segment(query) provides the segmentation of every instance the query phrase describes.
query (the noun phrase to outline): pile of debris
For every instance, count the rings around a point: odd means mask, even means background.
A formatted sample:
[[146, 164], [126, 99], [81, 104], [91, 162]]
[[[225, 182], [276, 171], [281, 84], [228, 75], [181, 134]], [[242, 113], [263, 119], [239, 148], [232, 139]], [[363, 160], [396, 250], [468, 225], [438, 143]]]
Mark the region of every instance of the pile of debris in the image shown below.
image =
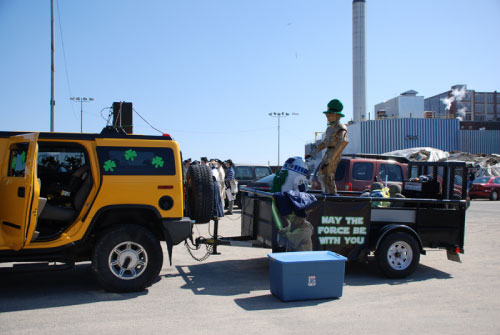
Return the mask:
[[427, 147], [415, 147], [417, 148], [412, 148], [388, 152], [383, 154], [384, 155], [399, 156], [404, 157], [411, 161], [430, 161], [428, 162], [447, 160], [449, 153], [438, 149]]
[[427, 147], [419, 147], [402, 150], [399, 150], [386, 153], [384, 155], [400, 156], [405, 157], [411, 161], [464, 161], [470, 163], [477, 176], [500, 176], [500, 155], [494, 154], [474, 154], [456, 151], [448, 152], [433, 148]]
[[476, 171], [476, 176], [500, 176], [500, 155], [494, 154], [472, 154], [463, 152], [453, 151], [449, 154], [448, 160], [471, 162]]

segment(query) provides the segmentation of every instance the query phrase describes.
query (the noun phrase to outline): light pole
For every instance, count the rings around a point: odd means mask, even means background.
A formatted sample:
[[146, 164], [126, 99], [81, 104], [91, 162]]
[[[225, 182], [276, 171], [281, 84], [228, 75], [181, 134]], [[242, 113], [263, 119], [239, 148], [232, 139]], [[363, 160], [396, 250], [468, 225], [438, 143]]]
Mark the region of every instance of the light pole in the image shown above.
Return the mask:
[[94, 99], [90, 97], [70, 97], [70, 100], [80, 102], [81, 106], [81, 133], [83, 133], [83, 103], [85, 102], [89, 102], [94, 101]]
[[55, 106], [54, 89], [55, 91], [54, 76], [55, 69], [54, 64], [54, 5], [53, 0], [51, 0], [51, 4], [50, 2], [51, 8], [51, 88], [50, 111], [50, 131], [53, 132], [55, 131]]
[[283, 112], [279, 113], [274, 112], [272, 113], [268, 113], [268, 115], [272, 117], [276, 117], [278, 120], [278, 154], [277, 165], [279, 168], [280, 154], [280, 120], [282, 117], [286, 117], [292, 115], [299, 115], [299, 113], [287, 113]]

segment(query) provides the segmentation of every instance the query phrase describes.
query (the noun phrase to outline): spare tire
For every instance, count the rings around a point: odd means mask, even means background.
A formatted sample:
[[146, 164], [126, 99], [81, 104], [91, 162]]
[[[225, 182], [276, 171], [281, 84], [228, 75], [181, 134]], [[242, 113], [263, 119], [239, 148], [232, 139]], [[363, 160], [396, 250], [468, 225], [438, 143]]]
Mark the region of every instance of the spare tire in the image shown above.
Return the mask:
[[214, 203], [214, 184], [211, 171], [209, 167], [203, 165], [195, 164], [190, 166], [186, 175], [187, 199], [186, 204], [188, 216], [197, 223], [207, 223], [211, 220]]

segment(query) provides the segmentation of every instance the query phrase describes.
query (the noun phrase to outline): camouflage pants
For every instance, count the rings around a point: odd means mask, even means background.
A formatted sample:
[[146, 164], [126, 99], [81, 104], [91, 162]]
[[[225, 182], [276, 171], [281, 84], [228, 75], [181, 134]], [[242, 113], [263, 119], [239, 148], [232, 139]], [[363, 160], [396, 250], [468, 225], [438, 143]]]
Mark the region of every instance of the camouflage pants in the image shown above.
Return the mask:
[[332, 194], [336, 194], [337, 190], [335, 182], [335, 173], [339, 162], [341, 157], [341, 151], [339, 155], [338, 150], [332, 149], [328, 149], [325, 154], [320, 164], [320, 168], [318, 174], [318, 180], [321, 185], [323, 193]]

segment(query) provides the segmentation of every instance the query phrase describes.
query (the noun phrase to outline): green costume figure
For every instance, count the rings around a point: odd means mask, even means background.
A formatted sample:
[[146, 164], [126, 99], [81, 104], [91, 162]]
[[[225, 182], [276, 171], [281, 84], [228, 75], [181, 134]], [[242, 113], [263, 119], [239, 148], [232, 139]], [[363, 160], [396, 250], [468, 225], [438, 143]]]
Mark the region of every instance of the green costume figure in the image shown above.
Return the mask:
[[312, 251], [312, 242], [311, 238], [313, 234], [314, 229], [311, 223], [307, 221], [305, 217], [294, 216], [290, 223], [290, 221], [288, 218], [284, 218], [288, 224], [286, 228], [283, 228], [278, 231], [278, 244], [281, 246], [286, 246], [286, 252], [303, 251]]
[[335, 99], [329, 102], [327, 106], [327, 111], [323, 112], [326, 116], [328, 121], [328, 126], [323, 141], [316, 147], [316, 152], [318, 152], [325, 148], [328, 148], [320, 164], [318, 175], [318, 180], [321, 185], [323, 193], [336, 194], [337, 192], [335, 181], [335, 174], [343, 149], [348, 145], [347, 132], [347, 127], [343, 124], [339, 123], [340, 118], [345, 116], [340, 112], [344, 109], [342, 104], [339, 100]]

